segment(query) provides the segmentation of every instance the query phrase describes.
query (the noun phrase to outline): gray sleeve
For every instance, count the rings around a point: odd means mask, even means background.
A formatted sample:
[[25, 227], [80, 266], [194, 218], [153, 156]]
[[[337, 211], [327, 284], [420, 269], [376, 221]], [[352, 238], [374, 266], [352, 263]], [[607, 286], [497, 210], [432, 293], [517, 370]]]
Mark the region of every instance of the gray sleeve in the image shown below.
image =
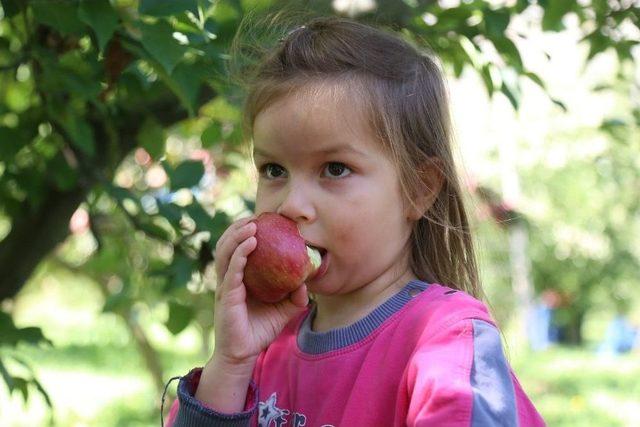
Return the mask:
[[173, 427], [240, 427], [249, 426], [252, 418], [257, 412], [257, 403], [258, 399], [257, 388], [253, 380], [250, 384], [247, 396], [247, 411], [230, 414], [221, 413], [205, 406], [194, 397], [202, 370], [201, 368], [196, 368], [191, 371], [185, 376], [181, 378], [178, 387], [178, 391], [179, 409]]
[[502, 348], [500, 336], [497, 328], [484, 320], [473, 319], [474, 354], [471, 375], [471, 384], [473, 392], [472, 426], [476, 427], [493, 426], [517, 426], [517, 413], [515, 392], [510, 369]]

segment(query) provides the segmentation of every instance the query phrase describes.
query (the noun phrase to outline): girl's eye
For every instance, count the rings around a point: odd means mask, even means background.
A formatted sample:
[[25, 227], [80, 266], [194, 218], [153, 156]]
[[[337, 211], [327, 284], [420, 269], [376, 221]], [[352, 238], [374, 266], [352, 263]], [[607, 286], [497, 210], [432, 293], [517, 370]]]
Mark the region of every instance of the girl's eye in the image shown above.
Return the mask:
[[342, 178], [347, 176], [352, 172], [345, 164], [338, 162], [330, 162], [325, 169], [328, 173], [330, 178]]
[[264, 176], [268, 179], [275, 179], [283, 176], [286, 172], [284, 168], [279, 165], [273, 163], [269, 163], [264, 165], [260, 169], [260, 174]]

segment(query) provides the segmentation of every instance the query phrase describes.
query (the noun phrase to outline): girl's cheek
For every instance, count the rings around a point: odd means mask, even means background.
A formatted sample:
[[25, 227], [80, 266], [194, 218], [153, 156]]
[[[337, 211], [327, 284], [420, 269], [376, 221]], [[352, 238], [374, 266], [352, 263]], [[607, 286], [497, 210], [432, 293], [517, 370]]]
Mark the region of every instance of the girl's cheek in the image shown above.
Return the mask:
[[357, 229], [354, 224], [346, 218], [343, 219], [334, 217], [334, 221], [332, 225], [332, 228], [334, 232], [332, 237], [341, 247], [345, 247], [349, 245], [350, 241], [354, 239], [354, 230], [358, 230]]
[[258, 187], [258, 190], [256, 194], [256, 204], [255, 208], [256, 212], [271, 211], [275, 211], [278, 206], [279, 195], [277, 191], [267, 186], [262, 187]]

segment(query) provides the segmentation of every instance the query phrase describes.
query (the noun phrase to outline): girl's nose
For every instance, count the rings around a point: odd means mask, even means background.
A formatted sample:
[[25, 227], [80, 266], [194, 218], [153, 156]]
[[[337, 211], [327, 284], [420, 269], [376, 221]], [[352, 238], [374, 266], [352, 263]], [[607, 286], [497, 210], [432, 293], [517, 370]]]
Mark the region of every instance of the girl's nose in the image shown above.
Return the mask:
[[284, 198], [280, 204], [276, 212], [297, 222], [313, 222], [316, 217], [316, 213], [308, 190], [306, 190], [302, 185], [289, 185], [284, 193]]

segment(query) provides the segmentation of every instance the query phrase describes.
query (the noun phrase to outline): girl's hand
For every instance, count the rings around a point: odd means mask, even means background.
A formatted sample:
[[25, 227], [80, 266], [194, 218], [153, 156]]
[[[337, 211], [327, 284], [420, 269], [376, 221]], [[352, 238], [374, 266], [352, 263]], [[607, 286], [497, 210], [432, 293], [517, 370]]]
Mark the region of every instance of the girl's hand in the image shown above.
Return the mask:
[[260, 352], [272, 342], [291, 318], [300, 312], [309, 303], [305, 284], [289, 296], [290, 298], [275, 304], [266, 304], [247, 296], [247, 292], [243, 282], [244, 270], [248, 255], [255, 249], [257, 242], [255, 237], [256, 225], [252, 221], [254, 216], [237, 221], [229, 227], [217, 242], [215, 254], [215, 265], [217, 276], [214, 315], [215, 347], [212, 359], [225, 366], [253, 366]]

